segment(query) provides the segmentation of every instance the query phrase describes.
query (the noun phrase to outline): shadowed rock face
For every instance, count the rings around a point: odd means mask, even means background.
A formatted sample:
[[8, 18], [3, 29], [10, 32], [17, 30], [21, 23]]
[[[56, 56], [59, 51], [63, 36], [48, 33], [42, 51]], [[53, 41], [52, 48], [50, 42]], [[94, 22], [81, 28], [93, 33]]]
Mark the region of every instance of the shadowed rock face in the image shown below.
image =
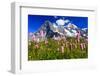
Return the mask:
[[41, 26], [37, 32], [35, 34], [39, 32], [41, 31], [39, 30], [42, 30], [46, 33], [46, 37], [48, 38], [52, 38], [55, 34], [56, 37], [61, 35], [57, 32], [53, 32], [53, 31], [50, 26], [52, 26], [52, 23], [49, 21], [44, 21], [46, 22], [42, 25]]

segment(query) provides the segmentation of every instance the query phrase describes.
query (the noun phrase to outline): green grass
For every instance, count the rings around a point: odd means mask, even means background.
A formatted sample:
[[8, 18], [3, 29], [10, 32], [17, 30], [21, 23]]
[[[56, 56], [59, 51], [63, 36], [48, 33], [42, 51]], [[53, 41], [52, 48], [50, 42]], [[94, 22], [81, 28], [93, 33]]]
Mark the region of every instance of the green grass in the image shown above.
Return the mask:
[[[84, 58], [88, 58], [88, 43], [82, 38], [80, 39], [80, 43], [79, 41], [78, 43], [76, 38], [67, 38], [66, 40], [62, 40], [58, 41], [51, 39], [46, 40], [49, 42], [46, 44], [45, 45], [45, 41], [39, 42], [40, 43], [32, 42], [34, 41], [29, 42], [28, 49], [28, 60], [47, 60], [62, 59], [75, 59]], [[85, 46], [87, 46], [83, 49], [81, 49], [80, 45], [81, 43], [85, 43]], [[61, 46], [65, 47], [64, 48], [64, 52], [61, 51]], [[72, 44], [72, 49], [70, 45], [70, 44]], [[36, 45], [40, 46], [37, 48]], [[78, 47], [75, 47], [76, 46]]]

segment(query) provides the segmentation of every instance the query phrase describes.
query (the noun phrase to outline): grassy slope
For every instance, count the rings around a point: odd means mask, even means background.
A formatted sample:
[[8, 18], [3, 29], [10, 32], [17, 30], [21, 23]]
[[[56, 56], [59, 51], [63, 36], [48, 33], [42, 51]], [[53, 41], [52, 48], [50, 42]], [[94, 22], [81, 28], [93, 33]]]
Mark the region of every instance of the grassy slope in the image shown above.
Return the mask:
[[[66, 40], [62, 40], [58, 41], [52, 39], [48, 39], [48, 43], [45, 43], [45, 41], [37, 43], [33, 42], [30, 42], [30, 45], [28, 45], [28, 60], [46, 60], [61, 59], [72, 59], [83, 58], [87, 58], [88, 56], [88, 44], [84, 39], [80, 39], [80, 43], [79, 41], [78, 43], [76, 38], [67, 38]], [[80, 46], [81, 43], [85, 43], [85, 45], [86, 47], [82, 50]], [[62, 52], [61, 47], [62, 45], [64, 48], [64, 52]], [[38, 47], [35, 46], [38, 45]], [[72, 49], [71, 47], [72, 44]]]

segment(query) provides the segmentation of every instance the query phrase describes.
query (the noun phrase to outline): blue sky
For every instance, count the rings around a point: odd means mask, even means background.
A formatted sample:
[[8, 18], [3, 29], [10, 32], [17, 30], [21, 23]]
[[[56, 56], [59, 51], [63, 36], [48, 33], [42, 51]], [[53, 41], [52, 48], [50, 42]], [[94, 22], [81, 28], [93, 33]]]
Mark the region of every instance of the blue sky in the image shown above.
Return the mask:
[[65, 19], [70, 20], [70, 22], [76, 25], [80, 28], [88, 28], [88, 17], [84, 17], [74, 16], [54, 16], [40, 15], [28, 15], [28, 32], [36, 32], [45, 21], [48, 20], [53, 23], [57, 22], [56, 21], [56, 20], [61, 19], [67, 20]]

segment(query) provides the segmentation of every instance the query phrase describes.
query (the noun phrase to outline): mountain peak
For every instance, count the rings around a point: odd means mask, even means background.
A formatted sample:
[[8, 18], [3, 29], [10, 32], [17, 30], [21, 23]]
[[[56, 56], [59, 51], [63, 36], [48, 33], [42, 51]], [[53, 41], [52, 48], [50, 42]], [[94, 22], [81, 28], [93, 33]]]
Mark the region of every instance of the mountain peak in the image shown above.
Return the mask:
[[[63, 22], [62, 24], [59, 23], [62, 22], [64, 21], [62, 20], [58, 20], [59, 25], [58, 23], [57, 25], [57, 20], [56, 23], [53, 23], [48, 20], [44, 22], [41, 26], [37, 32], [35, 32], [35, 34], [37, 37], [41, 37], [39, 36], [41, 31], [42, 31], [43, 36], [45, 33], [45, 38], [50, 38], [63, 36], [68, 37], [76, 37], [76, 36], [78, 32], [78, 30], [81, 31], [81, 37], [87, 37], [88, 32], [84, 30], [88, 30], [84, 28], [85, 29], [82, 29], [78, 28], [78, 26], [68, 21], [69, 20], [66, 21], [67, 25], [63, 25], [62, 27]], [[31, 34], [31, 33], [30, 32], [30, 34]]]
[[78, 28], [75, 24], [69, 23], [67, 23], [69, 24], [65, 26], [68, 28], [74, 29]]

